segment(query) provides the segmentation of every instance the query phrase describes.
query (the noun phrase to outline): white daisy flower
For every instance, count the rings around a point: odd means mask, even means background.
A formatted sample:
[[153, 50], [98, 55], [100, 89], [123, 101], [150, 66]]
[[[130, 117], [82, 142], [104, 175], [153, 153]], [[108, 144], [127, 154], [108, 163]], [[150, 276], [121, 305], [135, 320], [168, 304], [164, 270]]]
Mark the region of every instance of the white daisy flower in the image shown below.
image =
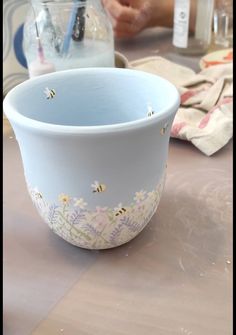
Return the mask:
[[60, 194], [58, 198], [60, 202], [64, 205], [68, 205], [71, 199], [70, 198], [67, 194], [62, 194], [64, 193]]
[[82, 209], [84, 209], [87, 205], [87, 204], [84, 200], [83, 198], [78, 198], [80, 199], [74, 198], [74, 202], [75, 200], [74, 205], [74, 206], [78, 207]]
[[134, 200], [139, 203], [140, 202], [145, 199], [145, 197], [146, 191], [141, 190], [140, 192], [136, 192], [135, 195]]

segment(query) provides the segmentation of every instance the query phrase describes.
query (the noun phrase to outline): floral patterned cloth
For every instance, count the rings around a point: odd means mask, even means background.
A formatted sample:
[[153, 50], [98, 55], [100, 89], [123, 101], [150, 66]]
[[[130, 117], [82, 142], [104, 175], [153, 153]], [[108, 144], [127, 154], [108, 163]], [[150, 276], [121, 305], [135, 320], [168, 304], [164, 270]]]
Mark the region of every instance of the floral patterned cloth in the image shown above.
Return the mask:
[[171, 137], [192, 142], [199, 150], [208, 156], [210, 156], [225, 146], [232, 137], [233, 133], [233, 63], [212, 66], [203, 70], [197, 74], [190, 69], [171, 62], [161, 57], [150, 57], [139, 60], [130, 63], [131, 67], [140, 70], [159, 75], [172, 82], [179, 90], [181, 97], [181, 105], [177, 113], [172, 126]]

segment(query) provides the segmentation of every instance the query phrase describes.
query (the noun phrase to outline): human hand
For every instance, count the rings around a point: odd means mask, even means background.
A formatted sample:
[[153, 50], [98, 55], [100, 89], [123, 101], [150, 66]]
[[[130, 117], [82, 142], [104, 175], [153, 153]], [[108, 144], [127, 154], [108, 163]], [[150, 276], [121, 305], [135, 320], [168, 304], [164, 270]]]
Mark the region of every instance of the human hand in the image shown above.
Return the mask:
[[102, 0], [103, 5], [110, 15], [111, 20], [115, 37], [121, 38], [124, 37], [131, 37], [135, 35], [141, 31], [149, 25], [151, 8], [149, 0], [145, 1], [141, 0]]

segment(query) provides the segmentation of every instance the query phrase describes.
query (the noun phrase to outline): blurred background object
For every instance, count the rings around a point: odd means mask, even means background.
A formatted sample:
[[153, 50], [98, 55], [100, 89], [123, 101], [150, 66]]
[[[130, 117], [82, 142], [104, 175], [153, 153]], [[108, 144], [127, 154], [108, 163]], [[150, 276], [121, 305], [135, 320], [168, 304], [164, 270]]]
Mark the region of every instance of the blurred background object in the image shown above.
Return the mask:
[[22, 45], [23, 35], [23, 28], [25, 16], [25, 12], [28, 10], [29, 2], [26, 0], [4, 0], [3, 3], [3, 95], [5, 95], [9, 90], [15, 86], [28, 78], [28, 74], [26, 60], [24, 54]]
[[211, 42], [212, 22], [213, 13], [214, 7], [214, 0], [175, 0], [174, 16], [173, 37], [173, 44], [177, 52], [181, 54], [197, 55], [204, 54], [207, 52]]
[[232, 47], [233, 43], [233, 1], [231, 0], [215, 0], [214, 18], [213, 22], [214, 34], [214, 44], [221, 47], [226, 48]]
[[35, 0], [31, 0], [31, 5], [27, 14], [24, 27], [24, 49], [29, 70], [30, 77], [35, 76], [49, 72], [86, 67], [114, 67], [114, 40], [112, 27], [108, 16], [102, 6], [100, 0], [51, 0], [47, 1]]
[[[114, 41], [112, 28], [107, 15], [102, 6], [99, 0], [52, 0], [48, 1], [34, 0], [3, 0], [3, 97], [15, 86], [29, 78], [28, 64], [32, 63], [31, 72], [32, 76], [38, 75], [54, 71], [78, 67], [93, 66], [115, 66]], [[69, 18], [72, 18], [73, 12], [75, 21], [71, 25], [72, 31], [70, 37], [66, 36], [69, 26]]]

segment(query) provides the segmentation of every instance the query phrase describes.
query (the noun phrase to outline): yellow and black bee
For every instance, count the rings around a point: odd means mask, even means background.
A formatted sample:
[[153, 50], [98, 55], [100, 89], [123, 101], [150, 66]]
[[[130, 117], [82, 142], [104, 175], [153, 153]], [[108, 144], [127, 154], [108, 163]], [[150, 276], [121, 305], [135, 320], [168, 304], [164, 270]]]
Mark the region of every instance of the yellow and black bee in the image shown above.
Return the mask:
[[44, 91], [45, 94], [47, 99], [51, 99], [55, 97], [56, 93], [55, 89], [50, 89], [47, 87]]
[[155, 114], [155, 112], [153, 111], [149, 111], [151, 112], [147, 112], [149, 113], [147, 114], [149, 117]]
[[161, 128], [160, 132], [162, 136], [163, 135], [165, 134], [167, 130], [169, 125], [167, 124], [169, 123], [165, 123], [165, 125]]
[[40, 192], [36, 192], [35, 194], [35, 198], [38, 199], [42, 199], [43, 197], [41, 193]]
[[117, 212], [116, 211], [115, 216], [118, 216], [125, 213], [126, 211], [127, 210], [123, 207], [119, 208]]
[[150, 117], [155, 114], [155, 113], [150, 105], [149, 107], [148, 105], [148, 109], [147, 116]]
[[99, 181], [95, 181], [91, 186], [93, 189], [93, 193], [100, 193], [105, 191], [106, 189], [106, 185], [98, 182]]

